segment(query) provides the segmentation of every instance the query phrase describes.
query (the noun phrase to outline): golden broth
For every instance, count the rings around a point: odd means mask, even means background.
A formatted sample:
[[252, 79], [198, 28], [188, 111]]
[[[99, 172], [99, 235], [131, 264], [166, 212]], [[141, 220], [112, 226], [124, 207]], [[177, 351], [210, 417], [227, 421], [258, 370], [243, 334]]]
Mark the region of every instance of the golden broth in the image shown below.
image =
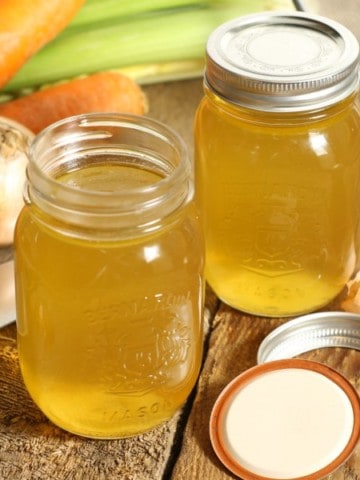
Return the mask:
[[[203, 293], [202, 276], [202, 252], [196, 215], [191, 204], [183, 210], [172, 215], [169, 224], [155, 233], [128, 240], [97, 241], [71, 234], [73, 227], [62, 225], [38, 212], [35, 206], [27, 205], [19, 217], [16, 233], [16, 269], [17, 273], [19, 350], [22, 373], [29, 392], [42, 410], [54, 423], [67, 430], [85, 436], [106, 438], [130, 435], [150, 428], [171, 416], [188, 396], [197, 378], [202, 352], [201, 302]], [[156, 180], [156, 173], [136, 168], [104, 165], [91, 170], [86, 168], [65, 174], [58, 180], [69, 185], [106, 191], [124, 187], [151, 184]], [[126, 185], [122, 184], [125, 175]]]
[[206, 242], [206, 277], [218, 296], [227, 303], [241, 310], [267, 316], [291, 315], [312, 310], [326, 304], [339, 293], [354, 270], [357, 240], [356, 235], [359, 205], [360, 141], [359, 114], [349, 101], [328, 110], [319, 118], [298, 114], [278, 115], [259, 112], [250, 113], [225, 104], [209, 92], [199, 107], [196, 122], [196, 179], [197, 199], [203, 219]]

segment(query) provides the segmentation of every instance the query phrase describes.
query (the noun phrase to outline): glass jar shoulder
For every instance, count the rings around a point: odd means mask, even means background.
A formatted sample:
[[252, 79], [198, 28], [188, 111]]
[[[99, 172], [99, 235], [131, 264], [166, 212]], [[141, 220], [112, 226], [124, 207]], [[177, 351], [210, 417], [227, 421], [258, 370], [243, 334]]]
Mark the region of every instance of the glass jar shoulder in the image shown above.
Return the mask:
[[349, 131], [355, 136], [360, 135], [360, 106], [359, 97], [355, 94], [337, 104], [327, 108], [300, 112], [267, 112], [249, 109], [226, 101], [205, 88], [205, 94], [196, 112], [195, 133], [199, 134], [208, 129], [232, 130], [243, 131], [256, 134], [271, 135], [275, 132], [279, 135], [307, 135], [309, 131], [319, 130], [331, 132], [333, 129]]
[[162, 227], [154, 232], [140, 235], [126, 236], [122, 237], [122, 231], [109, 228], [107, 238], [103, 237], [105, 232], [89, 231], [65, 224], [45, 214], [34, 205], [30, 204], [25, 206], [18, 217], [15, 234], [15, 244], [21, 246], [20, 250], [28, 259], [35, 258], [46, 251], [55, 258], [62, 252], [65, 259], [69, 258], [72, 262], [79, 254], [83, 257], [98, 254], [100, 257], [104, 253], [127, 257], [127, 264], [130, 259], [141, 262], [151, 257], [151, 261], [174, 263], [178, 259], [181, 263], [192, 251], [191, 259], [202, 268], [202, 258], [203, 240], [197, 212], [194, 202], [190, 203], [167, 219], [163, 219]]
[[246, 111], [232, 105], [225, 105], [222, 100], [207, 96], [203, 100], [198, 110], [195, 126], [196, 171], [201, 168], [208, 169], [213, 165], [218, 170], [222, 164], [219, 174], [225, 171], [223, 165], [233, 166], [231, 170], [233, 176], [235, 167], [238, 172], [240, 158], [242, 167], [248, 163], [257, 175], [259, 169], [267, 168], [270, 159], [273, 168], [281, 164], [286, 169], [290, 159], [294, 169], [298, 168], [301, 172], [308, 167], [309, 172], [317, 168], [319, 171], [353, 167], [357, 177], [357, 166], [360, 160], [360, 117], [358, 104], [352, 98], [341, 104], [320, 112], [294, 113], [281, 114]]

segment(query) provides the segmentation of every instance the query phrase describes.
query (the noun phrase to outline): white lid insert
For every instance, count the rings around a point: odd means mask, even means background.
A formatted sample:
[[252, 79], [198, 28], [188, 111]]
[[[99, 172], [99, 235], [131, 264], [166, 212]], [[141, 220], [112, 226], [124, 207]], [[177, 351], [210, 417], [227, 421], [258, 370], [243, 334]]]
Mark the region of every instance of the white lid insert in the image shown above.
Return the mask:
[[214, 449], [221, 461], [234, 473], [245, 479], [299, 479], [305, 477], [315, 479], [328, 475], [344, 462], [356, 445], [360, 432], [360, 402], [357, 393], [348, 381], [337, 372], [322, 364], [305, 360], [294, 359], [270, 362], [251, 368], [232, 381], [221, 393], [212, 411], [210, 434]]

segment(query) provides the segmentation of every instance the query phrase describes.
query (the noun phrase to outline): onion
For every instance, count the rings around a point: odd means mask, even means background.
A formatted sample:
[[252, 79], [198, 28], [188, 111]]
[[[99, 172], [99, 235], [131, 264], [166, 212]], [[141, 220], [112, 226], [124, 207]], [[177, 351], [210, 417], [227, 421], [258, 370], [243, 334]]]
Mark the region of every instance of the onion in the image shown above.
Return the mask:
[[0, 116], [0, 245], [10, 245], [13, 241], [15, 224], [18, 216], [24, 204], [23, 196], [23, 192], [26, 176], [26, 169], [28, 161], [28, 148], [35, 135], [24, 126], [14, 121]]
[[16, 319], [15, 296], [14, 266], [14, 260], [1, 264], [0, 265], [0, 328], [5, 325], [12, 322]]

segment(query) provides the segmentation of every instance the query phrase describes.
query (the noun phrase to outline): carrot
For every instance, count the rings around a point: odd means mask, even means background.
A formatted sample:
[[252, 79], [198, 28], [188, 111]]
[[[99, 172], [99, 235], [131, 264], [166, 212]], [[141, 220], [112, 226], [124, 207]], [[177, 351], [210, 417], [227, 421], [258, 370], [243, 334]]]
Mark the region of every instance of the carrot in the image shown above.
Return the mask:
[[0, 116], [4, 116], [17, 121], [25, 126], [33, 132], [37, 133], [50, 124], [66, 117], [82, 113], [99, 112], [117, 112], [139, 114], [145, 113], [146, 107], [144, 94], [135, 81], [124, 75], [116, 72], [102, 72], [54, 85], [0, 105]]
[[0, 88], [5, 85], [30, 57], [51, 40], [68, 25], [77, 12], [84, 3], [85, 0], [0, 0]]

